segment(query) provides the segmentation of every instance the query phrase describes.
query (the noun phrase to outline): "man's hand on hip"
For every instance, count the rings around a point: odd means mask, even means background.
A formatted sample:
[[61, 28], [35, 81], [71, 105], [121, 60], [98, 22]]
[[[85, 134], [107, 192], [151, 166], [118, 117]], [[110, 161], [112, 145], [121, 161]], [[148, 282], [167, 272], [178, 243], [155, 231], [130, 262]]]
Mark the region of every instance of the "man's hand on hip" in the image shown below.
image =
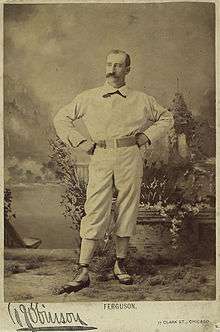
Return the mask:
[[81, 142], [79, 145], [80, 148], [88, 154], [91, 155], [94, 153], [95, 147], [95, 143], [89, 140], [84, 140], [86, 141]]
[[151, 143], [148, 137], [143, 133], [137, 133], [135, 136], [137, 145], [140, 147], [144, 145], [147, 146], [151, 144]]

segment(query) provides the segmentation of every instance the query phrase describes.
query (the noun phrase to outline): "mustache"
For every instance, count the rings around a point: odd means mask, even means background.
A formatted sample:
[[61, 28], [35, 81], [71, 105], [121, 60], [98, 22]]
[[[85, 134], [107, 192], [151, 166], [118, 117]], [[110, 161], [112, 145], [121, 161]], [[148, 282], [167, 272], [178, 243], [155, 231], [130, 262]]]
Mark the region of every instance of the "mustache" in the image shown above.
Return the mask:
[[106, 78], [111, 77], [116, 77], [115, 73], [107, 73], [106, 76]]

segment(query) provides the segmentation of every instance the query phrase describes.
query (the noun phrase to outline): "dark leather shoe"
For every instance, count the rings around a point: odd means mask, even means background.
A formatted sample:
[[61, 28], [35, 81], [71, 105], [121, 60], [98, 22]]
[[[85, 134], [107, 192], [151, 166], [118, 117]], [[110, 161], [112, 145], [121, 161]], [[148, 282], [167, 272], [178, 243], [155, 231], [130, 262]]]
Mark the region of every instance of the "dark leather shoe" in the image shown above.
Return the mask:
[[122, 284], [129, 285], [133, 284], [133, 279], [126, 270], [123, 259], [118, 259], [115, 264], [113, 272], [115, 279], [116, 279]]
[[88, 274], [83, 273], [82, 266], [79, 266], [75, 273], [73, 281], [68, 283], [63, 286], [58, 290], [58, 294], [67, 293], [69, 294], [73, 292], [77, 292], [84, 288], [89, 287], [90, 283], [90, 279]]
[[88, 276], [88, 279], [84, 281], [85, 280], [76, 280], [72, 282], [70, 282], [61, 287], [59, 291], [57, 292], [60, 294], [64, 293], [68, 293], [69, 294], [73, 292], [77, 292], [84, 288], [89, 287], [90, 283], [90, 279]]

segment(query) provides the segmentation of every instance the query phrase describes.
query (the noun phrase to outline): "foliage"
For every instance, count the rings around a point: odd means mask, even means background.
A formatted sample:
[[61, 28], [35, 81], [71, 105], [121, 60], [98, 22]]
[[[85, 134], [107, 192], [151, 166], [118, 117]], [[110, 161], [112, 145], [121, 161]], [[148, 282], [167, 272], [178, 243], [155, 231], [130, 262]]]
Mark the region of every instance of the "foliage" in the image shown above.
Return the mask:
[[171, 156], [170, 161], [175, 162], [175, 158], [180, 163], [183, 161], [178, 154], [176, 155], [177, 150], [178, 152], [178, 137], [181, 133], [186, 135], [186, 141], [190, 151], [190, 157], [191, 161], [202, 160], [207, 157], [215, 156], [215, 127], [209, 123], [208, 119], [205, 119], [201, 117], [193, 117], [192, 112], [188, 108], [185, 102], [183, 97], [181, 93], [176, 93], [172, 102], [169, 109], [172, 113], [174, 117], [174, 128], [170, 131], [169, 138], [171, 151]]
[[[201, 211], [209, 207], [212, 203], [212, 196], [215, 191], [214, 178], [214, 172], [202, 170], [191, 164], [179, 166], [161, 164], [159, 168], [155, 164], [150, 167], [144, 167], [144, 176], [141, 191], [141, 204], [145, 206], [148, 209], [153, 210], [159, 213], [164, 217], [166, 217], [171, 224], [170, 230], [172, 238], [172, 244], [174, 248], [177, 248], [179, 237], [184, 227]], [[205, 184], [205, 192], [203, 187]]]
[[13, 221], [16, 217], [16, 216], [12, 209], [12, 194], [10, 189], [9, 188], [5, 188], [4, 193], [4, 220], [9, 222]]
[[191, 139], [192, 135], [194, 126], [194, 122], [191, 111], [188, 109], [183, 97], [181, 93], [176, 93], [174, 98], [169, 109], [173, 114], [174, 118], [174, 128], [177, 134], [182, 134], [183, 132], [186, 136], [188, 143]]
[[149, 166], [145, 162], [143, 173], [143, 179], [141, 187], [141, 195], [140, 200], [141, 204], [146, 204], [150, 203], [152, 205], [156, 204], [159, 201], [164, 201], [168, 200], [170, 195], [172, 192], [173, 185], [176, 181], [174, 176], [169, 178], [169, 169], [167, 165], [161, 162], [158, 167], [156, 161]]
[[80, 182], [77, 174], [76, 167], [75, 163], [71, 155], [70, 149], [57, 137], [55, 140], [50, 140], [50, 145], [52, 150], [52, 154], [50, 156], [51, 160], [54, 164], [54, 168], [56, 176], [65, 186], [65, 191], [62, 195], [61, 205], [63, 208], [63, 215], [66, 217], [70, 217], [72, 221], [73, 228], [79, 231], [81, 218], [84, 214], [84, 206], [86, 194], [85, 193], [86, 189], [84, 183]]
[[[145, 163], [144, 169], [142, 186], [141, 191], [141, 203], [145, 205], [149, 203], [149, 204], [153, 205], [161, 201], [165, 204], [182, 202], [185, 201], [189, 203], [197, 201], [200, 201], [205, 198], [205, 193], [201, 191], [201, 179], [204, 175], [209, 182], [211, 175], [208, 171], [204, 171], [197, 168], [191, 163], [179, 165], [167, 164], [162, 162], [159, 164], [155, 162], [150, 167]], [[206, 187], [206, 192], [208, 189]], [[212, 191], [212, 188], [209, 189]]]

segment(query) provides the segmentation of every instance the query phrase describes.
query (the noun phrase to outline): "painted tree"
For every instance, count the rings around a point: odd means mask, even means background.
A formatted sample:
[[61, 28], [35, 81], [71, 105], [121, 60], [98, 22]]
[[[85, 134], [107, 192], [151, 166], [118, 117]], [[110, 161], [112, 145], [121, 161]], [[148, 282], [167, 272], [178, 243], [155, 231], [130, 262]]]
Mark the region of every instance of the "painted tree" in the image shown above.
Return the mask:
[[169, 109], [172, 113], [174, 117], [174, 128], [177, 135], [184, 134], [186, 135], [186, 139], [188, 144], [190, 144], [192, 137], [195, 124], [194, 121], [191, 111], [188, 108], [185, 102], [182, 94], [178, 92], [176, 92]]
[[84, 206], [86, 194], [85, 195], [86, 189], [84, 185], [80, 180], [77, 174], [75, 161], [73, 160], [70, 149], [57, 137], [56, 139], [50, 141], [50, 145], [52, 152], [50, 156], [51, 160], [51, 164], [53, 164], [53, 169], [55, 172], [56, 177], [58, 178], [65, 187], [65, 191], [63, 195], [62, 193], [61, 205], [63, 209], [63, 215], [66, 217], [70, 217], [72, 221], [72, 227], [78, 231], [79, 231], [81, 219], [84, 214]]
[[12, 194], [10, 189], [9, 188], [5, 188], [4, 191], [4, 220], [10, 222], [12, 222], [16, 217], [16, 216], [12, 208]]

